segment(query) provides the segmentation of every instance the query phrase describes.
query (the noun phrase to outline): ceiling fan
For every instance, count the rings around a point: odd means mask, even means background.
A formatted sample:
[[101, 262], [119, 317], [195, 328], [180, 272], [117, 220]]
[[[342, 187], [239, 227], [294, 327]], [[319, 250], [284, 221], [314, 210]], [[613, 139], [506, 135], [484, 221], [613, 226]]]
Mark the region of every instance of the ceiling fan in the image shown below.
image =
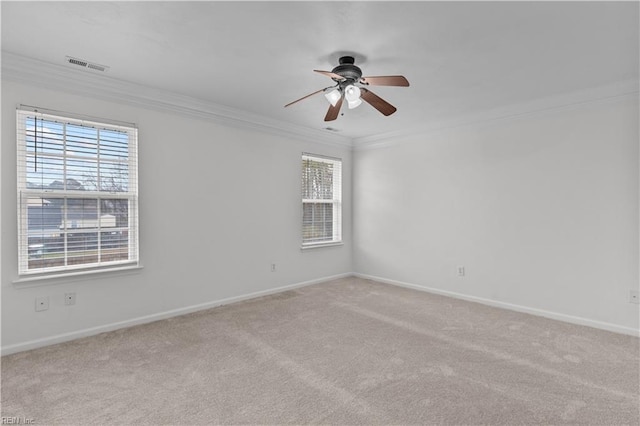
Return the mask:
[[323, 121], [334, 121], [338, 116], [344, 100], [346, 100], [349, 109], [355, 108], [365, 101], [386, 116], [393, 114], [396, 108], [366, 88], [366, 86], [397, 86], [408, 87], [410, 82], [402, 75], [386, 76], [378, 76], [362, 77], [362, 70], [354, 64], [355, 60], [353, 56], [341, 56], [338, 64], [331, 72], [318, 70], [314, 71], [332, 78], [337, 84], [319, 90], [285, 105], [287, 107], [312, 96], [322, 92], [331, 104]]

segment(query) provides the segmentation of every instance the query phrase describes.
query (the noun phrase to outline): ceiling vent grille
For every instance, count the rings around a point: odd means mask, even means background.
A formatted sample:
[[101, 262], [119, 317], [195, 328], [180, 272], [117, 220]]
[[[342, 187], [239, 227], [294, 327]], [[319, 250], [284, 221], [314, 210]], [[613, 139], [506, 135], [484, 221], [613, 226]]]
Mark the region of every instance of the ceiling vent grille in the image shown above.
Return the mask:
[[98, 64], [87, 61], [80, 59], [68, 56], [66, 56], [66, 62], [75, 65], [85, 68], [87, 68], [103, 72], [108, 70], [110, 68], [107, 66]]

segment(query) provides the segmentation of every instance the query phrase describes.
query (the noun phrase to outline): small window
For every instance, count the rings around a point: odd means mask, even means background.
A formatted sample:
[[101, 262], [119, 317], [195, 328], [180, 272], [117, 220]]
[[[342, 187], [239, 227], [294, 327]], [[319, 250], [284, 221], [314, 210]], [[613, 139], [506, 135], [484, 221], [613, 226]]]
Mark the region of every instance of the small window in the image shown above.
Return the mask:
[[74, 270], [93, 270], [138, 263], [137, 128], [105, 123], [22, 109], [17, 110], [17, 162], [19, 275], [38, 274], [46, 276]]
[[341, 177], [342, 161], [339, 159], [323, 157], [304, 153], [302, 157], [302, 208], [303, 212], [302, 235], [302, 248], [314, 246], [339, 243], [342, 241], [342, 225], [341, 221], [342, 205], [342, 190]]

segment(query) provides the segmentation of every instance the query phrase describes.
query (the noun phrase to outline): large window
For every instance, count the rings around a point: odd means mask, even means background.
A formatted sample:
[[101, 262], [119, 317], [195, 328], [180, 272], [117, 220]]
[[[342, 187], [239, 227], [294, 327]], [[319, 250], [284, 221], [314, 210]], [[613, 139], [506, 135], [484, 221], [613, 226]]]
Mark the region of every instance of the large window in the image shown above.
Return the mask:
[[303, 212], [302, 243], [303, 247], [340, 243], [342, 239], [341, 208], [342, 195], [341, 176], [342, 163], [340, 159], [323, 157], [304, 153], [302, 157], [302, 206]]
[[19, 275], [40, 274], [46, 276], [74, 270], [96, 270], [138, 263], [137, 129], [132, 125], [109, 124], [22, 108], [17, 110], [17, 162]]

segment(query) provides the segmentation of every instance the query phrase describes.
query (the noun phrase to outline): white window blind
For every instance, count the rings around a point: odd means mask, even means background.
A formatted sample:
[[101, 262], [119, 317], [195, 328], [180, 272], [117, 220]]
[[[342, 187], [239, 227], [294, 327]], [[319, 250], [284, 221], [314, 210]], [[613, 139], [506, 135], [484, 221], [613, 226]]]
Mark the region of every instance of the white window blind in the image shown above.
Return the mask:
[[120, 125], [65, 116], [59, 113], [37, 111], [29, 108], [19, 108], [17, 112], [17, 162], [19, 275], [32, 274], [53, 275], [71, 270], [93, 270], [138, 263], [138, 196], [137, 173], [137, 130], [134, 125]]
[[302, 235], [302, 246], [306, 247], [325, 244], [338, 243], [342, 241], [342, 225], [341, 221], [342, 205], [342, 161], [338, 159], [319, 156], [314, 154], [302, 153], [302, 206], [303, 212]]

